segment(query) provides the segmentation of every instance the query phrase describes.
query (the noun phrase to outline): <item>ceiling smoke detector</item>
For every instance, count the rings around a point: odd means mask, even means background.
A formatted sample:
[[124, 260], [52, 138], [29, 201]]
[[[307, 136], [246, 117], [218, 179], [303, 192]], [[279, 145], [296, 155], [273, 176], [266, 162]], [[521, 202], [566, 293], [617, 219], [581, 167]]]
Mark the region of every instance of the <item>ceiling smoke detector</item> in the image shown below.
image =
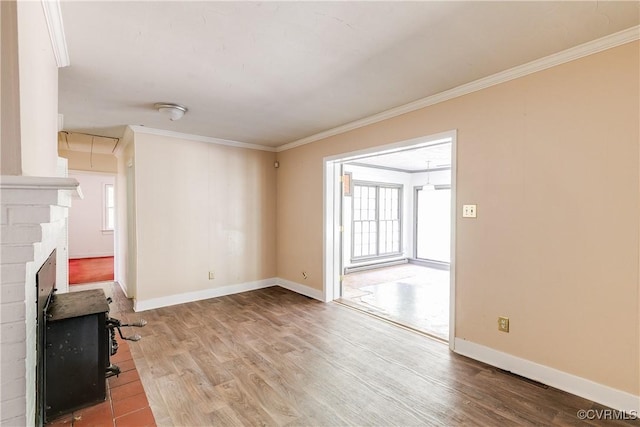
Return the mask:
[[154, 106], [159, 112], [167, 117], [172, 121], [176, 121], [181, 119], [188, 110], [185, 106], [173, 103], [156, 103]]

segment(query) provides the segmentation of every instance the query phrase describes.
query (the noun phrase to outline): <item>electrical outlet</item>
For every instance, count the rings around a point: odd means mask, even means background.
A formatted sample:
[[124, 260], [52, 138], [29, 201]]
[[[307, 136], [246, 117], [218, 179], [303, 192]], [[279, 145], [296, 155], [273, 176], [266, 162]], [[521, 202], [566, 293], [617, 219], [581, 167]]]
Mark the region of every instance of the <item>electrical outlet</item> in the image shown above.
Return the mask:
[[504, 317], [500, 316], [502, 317], [498, 317], [498, 330], [504, 332], [509, 333], [509, 319], [508, 317]]
[[469, 204], [471, 205], [463, 205], [463, 217], [466, 218], [476, 218], [477, 216], [477, 205], [473, 204]]
[[214, 271], [210, 271], [209, 274], [209, 280], [211, 280], [215, 279], [215, 273]]

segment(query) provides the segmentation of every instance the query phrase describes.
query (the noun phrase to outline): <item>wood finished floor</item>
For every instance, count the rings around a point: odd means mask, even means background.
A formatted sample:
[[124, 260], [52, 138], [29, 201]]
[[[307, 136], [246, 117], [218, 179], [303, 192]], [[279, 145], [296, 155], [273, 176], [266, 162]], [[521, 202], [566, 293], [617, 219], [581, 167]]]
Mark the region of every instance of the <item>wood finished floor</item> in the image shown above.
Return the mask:
[[[575, 414], [581, 409], [605, 409], [600, 405], [552, 388], [544, 389], [502, 373], [489, 366], [450, 352], [446, 345], [336, 304], [318, 302], [278, 287], [138, 313], [127, 312], [123, 317], [131, 319], [143, 317], [150, 323], [140, 331], [144, 339], [130, 346], [157, 424], [161, 426], [261, 425], [300, 426], [408, 426], [475, 425], [488, 426], [529, 425], [603, 425], [603, 421], [580, 421]], [[636, 422], [608, 421], [606, 425], [640, 425]]]
[[113, 255], [108, 257], [85, 258], [75, 259], [69, 259], [68, 263], [69, 271], [69, 285], [80, 285], [90, 283], [114, 280], [114, 259]]

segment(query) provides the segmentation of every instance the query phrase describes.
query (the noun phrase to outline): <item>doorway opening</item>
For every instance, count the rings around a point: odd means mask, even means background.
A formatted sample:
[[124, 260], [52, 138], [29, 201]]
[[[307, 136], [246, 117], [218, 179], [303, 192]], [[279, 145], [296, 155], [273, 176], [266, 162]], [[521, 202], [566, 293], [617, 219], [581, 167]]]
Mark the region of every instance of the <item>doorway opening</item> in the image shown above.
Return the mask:
[[455, 219], [455, 131], [454, 131], [325, 159], [325, 300], [333, 300], [430, 335], [453, 345], [455, 279], [453, 266]]
[[76, 285], [114, 280], [114, 241], [115, 219], [115, 174], [109, 173], [70, 170], [68, 175], [79, 181], [83, 196], [82, 198], [75, 196], [69, 214], [69, 285]]

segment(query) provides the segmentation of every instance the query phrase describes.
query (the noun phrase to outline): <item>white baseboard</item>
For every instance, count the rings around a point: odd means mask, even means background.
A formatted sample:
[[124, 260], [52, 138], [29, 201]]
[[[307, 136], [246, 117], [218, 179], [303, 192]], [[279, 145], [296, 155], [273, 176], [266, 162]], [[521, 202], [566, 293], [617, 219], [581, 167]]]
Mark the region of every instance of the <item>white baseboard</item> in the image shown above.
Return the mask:
[[125, 295], [125, 297], [130, 298], [129, 294], [128, 293], [128, 289], [126, 285], [127, 284], [123, 282], [125, 281], [115, 280], [115, 284], [116, 282], [120, 287]]
[[88, 253], [76, 254], [69, 254], [69, 259], [79, 259], [92, 258], [113, 257], [115, 253], [111, 252], [97, 252], [99, 253], [94, 253], [86, 254]]
[[323, 291], [295, 282], [280, 278], [276, 278], [276, 284], [281, 287], [292, 291], [297, 293], [320, 301], [325, 302], [323, 295]]
[[217, 297], [250, 291], [275, 286], [277, 281], [275, 277], [261, 280], [212, 288], [191, 292], [144, 300], [134, 299], [134, 311], [138, 312], [148, 310], [175, 305]]
[[524, 359], [456, 337], [454, 352], [511, 372], [601, 404], [617, 410], [633, 414], [640, 414], [640, 397], [617, 389], [543, 365]]

